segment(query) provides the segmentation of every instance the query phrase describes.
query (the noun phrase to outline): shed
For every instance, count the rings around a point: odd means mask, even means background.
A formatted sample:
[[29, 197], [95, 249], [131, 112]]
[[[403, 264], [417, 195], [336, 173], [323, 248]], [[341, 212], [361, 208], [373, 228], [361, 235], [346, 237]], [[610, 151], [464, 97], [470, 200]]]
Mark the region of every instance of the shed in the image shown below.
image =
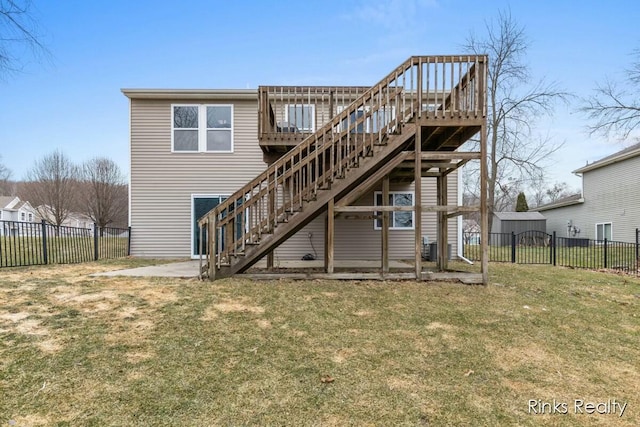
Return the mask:
[[493, 217], [492, 228], [492, 233], [512, 233], [517, 234], [529, 231], [538, 231], [546, 233], [546, 218], [539, 212], [495, 212]]

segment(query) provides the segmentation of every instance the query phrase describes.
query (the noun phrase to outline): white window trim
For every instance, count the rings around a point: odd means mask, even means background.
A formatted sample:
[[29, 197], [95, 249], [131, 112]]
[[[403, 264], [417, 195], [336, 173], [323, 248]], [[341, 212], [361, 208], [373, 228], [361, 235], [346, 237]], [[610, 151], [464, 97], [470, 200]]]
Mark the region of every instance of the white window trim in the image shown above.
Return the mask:
[[[389, 230], [415, 230], [415, 210], [411, 211], [412, 227], [393, 227], [393, 213], [395, 212], [390, 212], [390, 224]], [[412, 205], [410, 206], [415, 206], [415, 191], [404, 191], [396, 190], [394, 191], [389, 191], [389, 195], [398, 194], [411, 194], [412, 198]], [[374, 191], [374, 206], [378, 206], [377, 201], [377, 196], [378, 194], [382, 195], [382, 191]], [[375, 219], [373, 220], [374, 226], [374, 230], [380, 230], [383, 228], [377, 226], [377, 220]]]
[[[302, 129], [297, 131], [308, 133], [315, 133], [316, 127], [315, 104], [299, 103], [294, 104], [285, 104], [285, 122], [289, 125], [293, 124], [289, 121], [289, 109], [291, 106], [295, 107], [302, 106], [304, 111], [304, 107], [310, 107], [311, 111], [311, 130]], [[297, 124], [293, 123], [294, 127]]]
[[[189, 154], [198, 153], [234, 153], [234, 133], [235, 128], [234, 111], [234, 104], [171, 104], [171, 152], [179, 154], [185, 153]], [[178, 129], [174, 127], [174, 115], [175, 107], [198, 107], [198, 150], [175, 150], [174, 140], [175, 130]], [[231, 143], [230, 150], [206, 150], [207, 140], [207, 132], [210, 128], [207, 128], [207, 107], [230, 107], [231, 111], [231, 128], [211, 128], [213, 130], [222, 130], [230, 132]]]
[[[610, 225], [611, 234], [611, 238], [606, 240], [610, 241], [614, 241], [613, 236], [614, 236], [613, 229], [613, 225], [611, 221], [607, 221], [603, 222], [600, 222], [595, 224], [595, 232], [594, 236], [596, 241], [601, 241], [599, 240], [598, 239], [598, 226], [601, 225], [603, 226], [603, 234], [604, 236], [605, 225]], [[601, 240], [604, 241], [604, 238]]]

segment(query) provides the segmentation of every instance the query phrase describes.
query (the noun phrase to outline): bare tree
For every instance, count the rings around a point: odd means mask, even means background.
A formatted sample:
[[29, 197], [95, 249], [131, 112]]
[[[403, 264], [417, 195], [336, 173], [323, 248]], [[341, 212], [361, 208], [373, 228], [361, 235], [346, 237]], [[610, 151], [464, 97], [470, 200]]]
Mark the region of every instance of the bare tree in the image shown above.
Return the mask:
[[535, 181], [530, 187], [530, 193], [532, 196], [532, 207], [537, 207], [548, 203], [552, 203], [569, 196], [579, 193], [579, 190], [572, 188], [565, 182], [554, 182], [552, 185], [543, 179]]
[[18, 57], [24, 55], [26, 51], [30, 52], [33, 56], [39, 58], [44, 56], [48, 56], [48, 51], [41, 41], [40, 33], [38, 35], [38, 25], [33, 16], [32, 4], [30, 0], [0, 0], [0, 79], [6, 75], [20, 70], [20, 61]]
[[[531, 84], [531, 77], [527, 66], [524, 61], [528, 46], [524, 28], [513, 20], [509, 12], [500, 12], [496, 20], [486, 23], [486, 35], [481, 38], [471, 35], [464, 47], [473, 54], [489, 54], [488, 81], [488, 118], [487, 122], [488, 148], [488, 208], [490, 216], [506, 204], [502, 201], [514, 197], [513, 189], [525, 187], [533, 180], [542, 176], [546, 160], [561, 147], [548, 137], [538, 136], [533, 130], [532, 125], [539, 116], [551, 113], [555, 102], [559, 100], [565, 101], [569, 95], [557, 88], [555, 84], [548, 84], [543, 81]], [[479, 165], [470, 165], [465, 172], [477, 186], [474, 192], [479, 193]]]
[[10, 189], [11, 185], [10, 179], [12, 174], [11, 170], [7, 167], [1, 162], [2, 157], [0, 154], [0, 196], [7, 196], [12, 194]]
[[614, 135], [622, 139], [627, 139], [632, 132], [640, 127], [640, 98], [638, 94], [640, 90], [640, 48], [633, 52], [636, 60], [629, 69], [625, 70], [625, 77], [623, 81], [626, 85], [621, 88], [619, 84], [607, 78], [602, 84], [597, 85], [593, 95], [583, 101], [583, 105], [580, 109], [594, 123], [588, 127], [591, 134], [599, 133], [606, 136]]
[[25, 198], [35, 207], [40, 217], [58, 226], [62, 225], [76, 204], [76, 197], [78, 185], [78, 169], [61, 151], [57, 150], [36, 161], [35, 165], [28, 171], [24, 191]]
[[547, 203], [552, 203], [557, 201], [563, 198], [571, 195], [577, 193], [571, 189], [566, 182], [555, 182], [552, 186], [548, 187], [545, 192], [547, 197]]
[[122, 224], [123, 213], [126, 213], [128, 202], [128, 193], [124, 177], [117, 164], [112, 159], [97, 157], [85, 162], [82, 169], [83, 186], [85, 187], [83, 194], [85, 212], [94, 222], [101, 229], [111, 224], [116, 223]]

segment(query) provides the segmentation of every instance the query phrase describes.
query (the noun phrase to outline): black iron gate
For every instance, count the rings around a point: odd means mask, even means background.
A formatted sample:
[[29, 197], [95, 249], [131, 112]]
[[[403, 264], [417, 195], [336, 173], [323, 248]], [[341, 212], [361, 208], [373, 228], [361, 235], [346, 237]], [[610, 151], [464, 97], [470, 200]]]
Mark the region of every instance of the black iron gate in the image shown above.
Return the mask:
[[532, 230], [516, 234], [511, 234], [512, 239], [511, 246], [512, 254], [510, 262], [524, 264], [553, 264], [553, 244], [552, 235], [546, 233], [541, 231]]

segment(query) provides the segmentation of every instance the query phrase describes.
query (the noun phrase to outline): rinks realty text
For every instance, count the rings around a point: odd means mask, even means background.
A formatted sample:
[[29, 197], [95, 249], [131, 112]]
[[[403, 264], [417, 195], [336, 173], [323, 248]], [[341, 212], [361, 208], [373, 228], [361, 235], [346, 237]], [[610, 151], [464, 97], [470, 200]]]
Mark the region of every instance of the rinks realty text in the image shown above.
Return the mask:
[[619, 402], [615, 399], [609, 399], [605, 401], [595, 402], [580, 399], [576, 399], [571, 402], [566, 402], [554, 400], [550, 401], [536, 400], [532, 399], [528, 401], [528, 412], [533, 415], [546, 414], [569, 414], [567, 413], [582, 414], [617, 415], [622, 418], [627, 407], [627, 402]]

